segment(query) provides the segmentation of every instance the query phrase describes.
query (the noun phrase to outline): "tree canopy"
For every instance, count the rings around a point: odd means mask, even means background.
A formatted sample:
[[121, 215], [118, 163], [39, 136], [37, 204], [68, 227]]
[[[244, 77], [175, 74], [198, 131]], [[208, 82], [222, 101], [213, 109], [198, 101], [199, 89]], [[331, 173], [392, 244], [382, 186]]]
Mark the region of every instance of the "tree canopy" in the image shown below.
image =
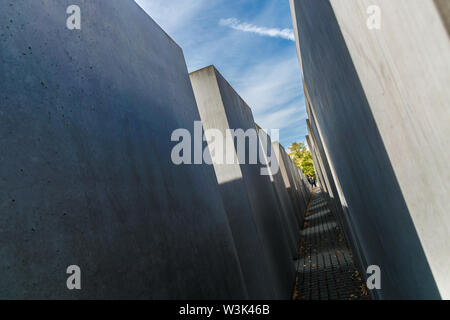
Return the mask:
[[296, 143], [298, 142], [293, 142], [289, 149], [289, 155], [293, 160], [296, 165], [301, 168], [305, 175], [310, 175], [317, 179], [316, 174], [314, 168], [313, 160], [310, 151], [306, 147], [306, 145], [302, 142]]

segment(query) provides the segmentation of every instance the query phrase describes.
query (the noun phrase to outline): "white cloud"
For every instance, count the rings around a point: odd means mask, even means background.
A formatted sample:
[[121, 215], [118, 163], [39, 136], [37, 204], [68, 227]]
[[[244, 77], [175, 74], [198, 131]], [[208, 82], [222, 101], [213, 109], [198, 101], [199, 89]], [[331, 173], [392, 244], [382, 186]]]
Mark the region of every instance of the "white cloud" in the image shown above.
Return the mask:
[[306, 115], [302, 114], [301, 109], [301, 103], [292, 107], [284, 108], [277, 111], [269, 112], [258, 116], [255, 120], [257, 124], [266, 129], [283, 129], [287, 128], [296, 123], [299, 125], [306, 119]]
[[298, 61], [294, 50], [278, 56], [260, 60], [243, 71], [239, 72], [233, 77], [232, 81], [241, 95], [252, 108], [255, 115], [259, 115], [273, 108], [289, 104], [301, 97], [303, 92], [301, 82], [301, 78], [298, 65]]
[[294, 33], [292, 29], [288, 29], [268, 28], [254, 25], [249, 23], [241, 22], [235, 18], [230, 18], [226, 19], [221, 19], [219, 23], [221, 25], [226, 26], [239, 31], [254, 33], [259, 35], [272, 37], [281, 38], [293, 41], [295, 41]]
[[261, 127], [269, 129], [280, 129], [280, 143], [287, 146], [293, 141], [298, 141], [304, 138], [306, 131], [305, 119], [307, 118], [306, 110], [297, 58], [294, 49], [291, 53], [287, 51], [282, 54], [264, 59], [259, 59], [256, 64], [249, 65], [246, 69], [241, 72], [233, 73], [232, 82], [237, 90], [252, 109], [255, 120]]
[[[298, 141], [304, 138], [306, 131], [305, 120], [306, 116], [301, 78], [295, 47], [292, 29], [266, 28], [257, 25], [287, 26], [290, 21], [289, 5], [280, 6], [276, 1], [261, 2], [261, 7], [251, 15], [253, 21], [262, 21], [254, 24], [242, 23], [236, 19], [219, 19], [225, 16], [238, 18], [242, 6], [238, 4], [230, 6], [228, 1], [222, 0], [209, 1], [205, 0], [135, 0], [183, 49], [189, 70], [194, 71], [213, 63], [253, 110], [255, 121], [265, 129], [280, 128], [280, 142], [287, 147], [293, 141]], [[245, 37], [231, 30], [239, 30], [267, 37], [283, 38], [290, 41], [271, 41], [267, 38], [257, 37]]]

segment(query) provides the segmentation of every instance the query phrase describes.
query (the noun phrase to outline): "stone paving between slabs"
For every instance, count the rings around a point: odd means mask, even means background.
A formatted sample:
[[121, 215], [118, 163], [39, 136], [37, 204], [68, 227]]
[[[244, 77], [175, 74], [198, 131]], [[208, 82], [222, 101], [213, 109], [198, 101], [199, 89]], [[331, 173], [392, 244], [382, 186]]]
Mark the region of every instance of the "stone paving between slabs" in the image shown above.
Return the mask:
[[337, 222], [336, 218], [329, 208], [324, 196], [317, 187], [312, 196], [305, 219], [301, 234], [300, 250], [299, 259], [297, 263], [297, 275], [295, 291], [293, 296], [294, 300], [367, 300], [371, 299], [365, 284], [354, 262], [353, 257], [342, 231]]

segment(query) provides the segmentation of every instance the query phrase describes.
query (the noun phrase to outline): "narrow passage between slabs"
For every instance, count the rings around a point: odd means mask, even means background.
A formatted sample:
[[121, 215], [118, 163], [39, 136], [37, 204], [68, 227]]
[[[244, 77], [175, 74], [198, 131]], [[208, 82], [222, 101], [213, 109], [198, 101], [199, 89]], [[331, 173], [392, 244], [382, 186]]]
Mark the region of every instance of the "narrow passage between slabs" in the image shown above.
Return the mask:
[[293, 300], [364, 300], [371, 299], [364, 282], [354, 262], [353, 257], [342, 231], [337, 222], [335, 215], [330, 209], [321, 190], [317, 187], [313, 193], [309, 204], [301, 234], [301, 238], [295, 290]]

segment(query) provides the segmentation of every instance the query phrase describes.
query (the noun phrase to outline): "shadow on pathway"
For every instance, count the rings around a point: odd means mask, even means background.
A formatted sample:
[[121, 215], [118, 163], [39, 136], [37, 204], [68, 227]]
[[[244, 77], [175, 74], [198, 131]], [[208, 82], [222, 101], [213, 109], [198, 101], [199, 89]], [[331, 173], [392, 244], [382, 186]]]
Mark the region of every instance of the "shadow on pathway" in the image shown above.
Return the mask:
[[353, 260], [352, 254], [334, 215], [329, 208], [322, 191], [318, 188], [314, 190], [302, 230], [299, 259], [297, 265], [297, 276], [295, 290], [293, 298], [295, 300], [366, 300], [371, 299], [364, 282]]

